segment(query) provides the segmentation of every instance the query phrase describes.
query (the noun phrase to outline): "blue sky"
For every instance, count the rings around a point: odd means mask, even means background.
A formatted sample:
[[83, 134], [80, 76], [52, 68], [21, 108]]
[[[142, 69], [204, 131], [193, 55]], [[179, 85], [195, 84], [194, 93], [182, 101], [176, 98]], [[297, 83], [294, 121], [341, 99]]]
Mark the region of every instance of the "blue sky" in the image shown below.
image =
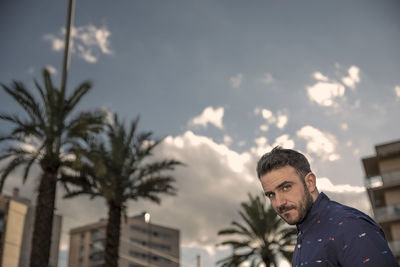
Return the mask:
[[[131, 215], [146, 209], [153, 213], [155, 222], [181, 228], [182, 267], [195, 266], [195, 253], [202, 253], [205, 266], [212, 266], [215, 260], [226, 254], [227, 250], [215, 248], [216, 232], [236, 218], [240, 201], [246, 200], [247, 192], [261, 192], [254, 169], [258, 157], [277, 144], [303, 151], [311, 161], [320, 183], [320, 188], [345, 203], [362, 203], [356, 207], [369, 211], [365, 192], [362, 188], [364, 175], [360, 159], [374, 153], [374, 145], [400, 139], [400, 55], [398, 47], [400, 40], [399, 1], [252, 1], [220, 0], [122, 1], [86, 0], [76, 2], [70, 70], [68, 78], [68, 89], [88, 79], [94, 82], [93, 89], [80, 105], [81, 109], [103, 107], [129, 120], [141, 115], [140, 129], [153, 131], [157, 137], [168, 136], [159, 150], [159, 156], [173, 156], [186, 162], [189, 166], [176, 172], [179, 196], [165, 199], [161, 207], [146, 202], [130, 203]], [[61, 75], [63, 29], [65, 25], [67, 1], [28, 0], [14, 1], [7, 0], [0, 3], [0, 30], [2, 37], [0, 55], [0, 82], [8, 84], [15, 78], [33, 88], [33, 78], [41, 79], [41, 69], [45, 66], [52, 70], [54, 81], [59, 84]], [[68, 249], [68, 229], [105, 217], [106, 211], [102, 200], [90, 202], [86, 199], [62, 200], [60, 190], [57, 205], [64, 218], [62, 253]], [[19, 112], [14, 103], [0, 91], [1, 111]], [[22, 185], [17, 173], [6, 183], [5, 192]], [[33, 177], [20, 191], [30, 196], [34, 195], [35, 181]], [[0, 131], [7, 131], [7, 125], [0, 121]]]

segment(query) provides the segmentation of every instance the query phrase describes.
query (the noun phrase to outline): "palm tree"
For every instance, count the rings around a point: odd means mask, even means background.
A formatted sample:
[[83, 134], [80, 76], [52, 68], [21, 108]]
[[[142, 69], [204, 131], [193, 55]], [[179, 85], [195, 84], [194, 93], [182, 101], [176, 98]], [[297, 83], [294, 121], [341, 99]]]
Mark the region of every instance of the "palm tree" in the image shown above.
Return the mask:
[[276, 257], [279, 253], [290, 262], [293, 254], [293, 251], [296, 240], [296, 230], [293, 226], [289, 228], [284, 226], [284, 222], [276, 213], [271, 206], [266, 210], [264, 204], [259, 196], [254, 197], [249, 193], [249, 202], [241, 202], [242, 211], [239, 211], [240, 217], [244, 220], [245, 224], [234, 221], [231, 223], [233, 227], [219, 231], [217, 235], [235, 235], [239, 237], [238, 239], [231, 239], [218, 244], [221, 245], [230, 245], [233, 249], [233, 254], [226, 258], [220, 260], [216, 263], [224, 267], [236, 267], [245, 262], [250, 262], [252, 267], [262, 266], [262, 262], [268, 267], [272, 266], [277, 267], [277, 261]]
[[0, 136], [0, 142], [6, 143], [0, 156], [0, 161], [5, 161], [5, 165], [0, 171], [0, 192], [2, 189], [5, 181], [11, 172], [21, 166], [25, 166], [23, 174], [23, 183], [26, 180], [33, 164], [38, 163], [41, 169], [36, 208], [32, 244], [30, 267], [47, 267], [50, 253], [52, 225], [55, 203], [57, 181], [60, 168], [64, 165], [66, 155], [62, 153], [75, 140], [87, 138], [90, 132], [97, 132], [102, 129], [103, 119], [103, 114], [99, 112], [82, 112], [73, 116], [72, 112], [83, 97], [91, 89], [91, 85], [88, 81], [81, 84], [68, 96], [60, 90], [54, 87], [48, 70], [44, 69], [43, 74], [44, 88], [35, 80], [37, 93], [31, 92], [23, 83], [14, 81], [11, 86], [2, 85], [5, 92], [13, 98], [26, 114], [26, 116], [2, 113], [0, 119], [8, 122], [12, 125], [9, 133]]
[[173, 186], [174, 178], [163, 171], [172, 170], [181, 162], [170, 159], [155, 161], [150, 160], [154, 149], [162, 140], [151, 141], [152, 132], [137, 133], [138, 119], [131, 121], [130, 128], [126, 129], [124, 123], [119, 121], [118, 116], [114, 115], [113, 121], [106, 126], [105, 135], [99, 135], [90, 141], [72, 149], [74, 154], [78, 155], [78, 159], [70, 166], [76, 173], [64, 173], [62, 179], [66, 186], [67, 191], [66, 198], [83, 194], [93, 197], [104, 197], [108, 207], [108, 219], [106, 231], [105, 258], [105, 267], [118, 267], [118, 255], [120, 235], [121, 216], [126, 216], [127, 200], [147, 199], [160, 204], [160, 194], [174, 195], [176, 190]]

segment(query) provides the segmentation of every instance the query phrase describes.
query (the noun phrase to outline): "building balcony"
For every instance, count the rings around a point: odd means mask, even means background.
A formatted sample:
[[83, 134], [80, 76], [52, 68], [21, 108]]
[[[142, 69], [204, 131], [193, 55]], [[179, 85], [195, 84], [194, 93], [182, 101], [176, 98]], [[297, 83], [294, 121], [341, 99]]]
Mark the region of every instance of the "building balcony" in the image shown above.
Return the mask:
[[94, 254], [105, 250], [105, 240], [98, 240], [96, 241], [91, 244], [90, 244], [89, 248], [90, 254]]
[[96, 230], [92, 230], [90, 235], [90, 239], [93, 243], [94, 242], [98, 240], [104, 240], [106, 236], [106, 235], [105, 231], [104, 231], [100, 229], [94, 229]]
[[383, 184], [382, 177], [380, 176], [373, 176], [375, 177], [366, 178], [364, 181], [365, 187], [369, 189], [372, 188], [377, 188], [382, 186]]
[[394, 256], [398, 257], [399, 255], [400, 257], [400, 240], [397, 240], [389, 242], [389, 246]]
[[94, 265], [103, 264], [104, 262], [104, 253], [103, 251], [99, 251], [95, 253], [90, 255], [89, 260], [89, 262], [90, 266]]
[[400, 219], [400, 204], [396, 204], [398, 205], [393, 205], [384, 207], [376, 208], [374, 211], [375, 218], [379, 221], [377, 222], [387, 222], [393, 220]]
[[399, 170], [390, 172], [380, 175], [368, 178], [365, 179], [365, 186], [368, 188], [375, 188], [386, 187], [395, 186], [399, 184], [400, 184], [400, 169]]

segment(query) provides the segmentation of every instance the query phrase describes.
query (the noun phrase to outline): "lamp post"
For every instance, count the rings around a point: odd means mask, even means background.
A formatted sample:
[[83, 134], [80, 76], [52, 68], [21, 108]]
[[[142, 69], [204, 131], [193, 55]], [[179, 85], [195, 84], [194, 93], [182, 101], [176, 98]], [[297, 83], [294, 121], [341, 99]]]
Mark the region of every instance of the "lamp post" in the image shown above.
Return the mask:
[[66, 26], [66, 30], [64, 48], [63, 67], [62, 71], [61, 88], [62, 93], [65, 94], [67, 77], [67, 72], [69, 64], [69, 55], [70, 35], [71, 27], [73, 22], [74, 0], [69, 0], [68, 8], [68, 12]]
[[148, 241], [147, 239], [148, 253], [148, 266], [150, 267], [151, 265], [151, 237], [152, 233], [151, 232], [150, 217], [150, 213], [146, 212], [144, 214], [144, 218], [147, 225], [147, 233]]

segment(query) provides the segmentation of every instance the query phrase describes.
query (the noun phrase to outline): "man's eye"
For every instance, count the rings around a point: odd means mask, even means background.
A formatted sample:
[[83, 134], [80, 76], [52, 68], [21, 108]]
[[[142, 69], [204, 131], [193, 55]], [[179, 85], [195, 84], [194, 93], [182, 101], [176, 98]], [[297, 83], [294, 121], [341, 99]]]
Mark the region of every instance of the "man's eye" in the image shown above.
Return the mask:
[[270, 193], [266, 194], [266, 195], [270, 200], [273, 196], [273, 193]]
[[286, 191], [290, 190], [291, 186], [289, 185], [284, 186], [282, 189], [284, 190], [282, 191]]

